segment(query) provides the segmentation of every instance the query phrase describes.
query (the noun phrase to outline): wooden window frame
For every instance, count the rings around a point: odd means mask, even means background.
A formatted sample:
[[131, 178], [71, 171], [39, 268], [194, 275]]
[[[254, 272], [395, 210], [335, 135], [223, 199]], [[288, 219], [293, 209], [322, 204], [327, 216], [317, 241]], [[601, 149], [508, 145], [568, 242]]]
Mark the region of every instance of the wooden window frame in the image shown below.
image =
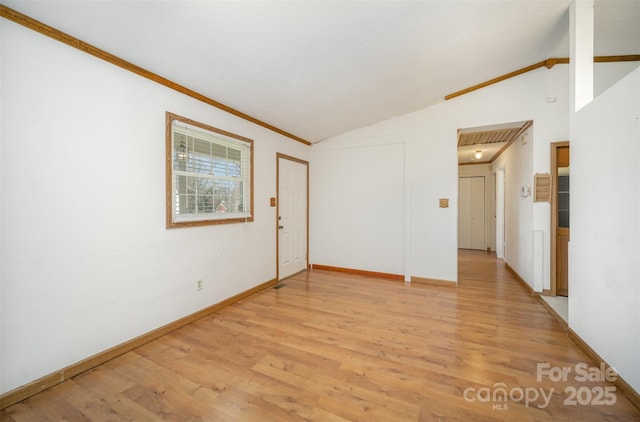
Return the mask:
[[[254, 155], [253, 140], [173, 113], [166, 111], [166, 153], [165, 157], [166, 185], [166, 228], [180, 228], [224, 224], [254, 222]], [[192, 216], [187, 220], [177, 221], [175, 212], [176, 202], [173, 190], [174, 170], [173, 137], [173, 124], [174, 120], [197, 129], [213, 137], [218, 136], [228, 142], [238, 141], [238, 144], [249, 144], [249, 170], [248, 185], [249, 193], [246, 198], [248, 202], [248, 212], [241, 216], [232, 213], [228, 218], [220, 217], [221, 213], [212, 212], [202, 213], [202, 218]]]

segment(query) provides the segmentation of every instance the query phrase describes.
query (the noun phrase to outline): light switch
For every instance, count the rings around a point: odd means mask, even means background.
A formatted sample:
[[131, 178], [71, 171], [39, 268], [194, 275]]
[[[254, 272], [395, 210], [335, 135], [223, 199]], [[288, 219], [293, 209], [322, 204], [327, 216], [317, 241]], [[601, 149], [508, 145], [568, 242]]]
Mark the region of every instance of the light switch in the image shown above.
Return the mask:
[[276, 205], [276, 199], [275, 197], [271, 197], [270, 200], [270, 205], [271, 207], [275, 207]]
[[446, 198], [443, 198], [439, 199], [439, 207], [442, 208], [448, 208], [449, 206], [449, 200]]

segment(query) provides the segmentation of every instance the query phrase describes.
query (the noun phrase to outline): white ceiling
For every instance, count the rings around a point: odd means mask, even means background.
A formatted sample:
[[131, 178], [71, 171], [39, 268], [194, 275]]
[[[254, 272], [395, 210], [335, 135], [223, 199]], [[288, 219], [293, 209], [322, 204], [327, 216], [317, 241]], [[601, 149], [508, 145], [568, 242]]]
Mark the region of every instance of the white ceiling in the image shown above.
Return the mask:
[[[0, 1], [20, 12], [247, 114], [312, 142], [317, 142], [340, 133], [423, 108], [441, 101], [445, 95], [548, 58], [568, 56], [569, 0], [368, 1], [30, 1]], [[608, 11], [599, 15], [608, 22], [596, 43], [596, 55], [637, 54], [639, 1], [598, 0], [597, 7]], [[618, 37], [632, 38], [632, 43], [619, 42]], [[638, 13], [628, 13], [629, 7]]]

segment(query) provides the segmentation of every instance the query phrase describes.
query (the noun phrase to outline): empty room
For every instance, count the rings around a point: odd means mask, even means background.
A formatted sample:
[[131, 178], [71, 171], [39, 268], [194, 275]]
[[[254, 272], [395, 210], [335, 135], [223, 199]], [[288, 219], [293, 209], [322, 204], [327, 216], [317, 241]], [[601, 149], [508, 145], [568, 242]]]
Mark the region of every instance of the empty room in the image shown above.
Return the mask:
[[319, 1], [0, 1], [0, 421], [202, 420], [207, 421], [491, 421], [640, 421], [640, 2], [635, 0]]

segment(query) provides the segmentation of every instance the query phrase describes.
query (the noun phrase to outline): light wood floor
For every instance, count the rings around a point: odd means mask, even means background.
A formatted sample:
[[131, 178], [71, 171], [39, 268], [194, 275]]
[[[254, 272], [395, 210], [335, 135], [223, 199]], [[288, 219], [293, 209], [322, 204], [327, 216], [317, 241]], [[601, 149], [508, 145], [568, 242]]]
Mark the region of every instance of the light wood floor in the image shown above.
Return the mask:
[[[565, 405], [566, 389], [585, 387], [581, 399], [607, 384], [596, 382], [577, 382], [570, 375], [567, 382], [536, 381], [537, 363], [573, 368], [578, 362], [596, 366], [568, 337], [561, 325], [515, 281], [493, 255], [480, 252], [460, 252], [460, 282], [458, 288], [420, 285], [321, 271], [303, 272], [289, 279], [281, 289], [269, 289], [178, 330], [1, 412], [0, 419], [7, 421], [80, 421], [135, 420], [276, 421], [299, 420], [334, 421], [352, 420], [373, 421], [495, 420], [516, 421], [640, 421], [640, 413], [618, 392], [613, 405]], [[527, 392], [533, 398], [533, 389], [554, 393], [547, 407], [541, 397], [526, 406], [519, 392]], [[511, 398], [492, 401], [496, 383], [501, 383]]]

